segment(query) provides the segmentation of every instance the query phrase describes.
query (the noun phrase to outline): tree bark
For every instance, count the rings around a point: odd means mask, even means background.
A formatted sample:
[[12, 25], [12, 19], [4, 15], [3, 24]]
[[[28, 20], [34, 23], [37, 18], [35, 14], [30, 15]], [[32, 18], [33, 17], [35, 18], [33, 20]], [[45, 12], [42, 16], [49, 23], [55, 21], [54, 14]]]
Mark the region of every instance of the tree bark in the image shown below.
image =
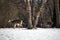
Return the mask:
[[34, 26], [36, 29], [36, 25], [37, 26], [40, 15], [43, 11], [44, 4], [42, 0], [41, 3], [41, 5], [39, 7], [39, 11], [37, 13], [36, 18], [34, 22]]
[[56, 8], [55, 7], [56, 13], [56, 24], [58, 28], [59, 26], [59, 0], [55, 0], [55, 4]]
[[29, 29], [33, 27], [32, 22], [32, 16], [31, 18], [32, 14], [31, 11], [30, 0], [26, 0], [26, 8], [28, 16], [27, 19], [28, 17], [28, 27]]

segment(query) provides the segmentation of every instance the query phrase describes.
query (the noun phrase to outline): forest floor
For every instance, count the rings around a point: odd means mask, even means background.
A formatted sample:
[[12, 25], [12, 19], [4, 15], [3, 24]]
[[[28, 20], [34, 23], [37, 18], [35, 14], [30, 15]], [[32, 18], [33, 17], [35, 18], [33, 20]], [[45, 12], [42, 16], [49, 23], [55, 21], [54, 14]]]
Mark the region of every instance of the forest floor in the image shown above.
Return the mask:
[[16, 29], [12, 28], [0, 28], [0, 40], [60, 40], [60, 29], [54, 28], [48, 28], [50, 29], [46, 28], [42, 28], [32, 29], [20, 28], [14, 28]]

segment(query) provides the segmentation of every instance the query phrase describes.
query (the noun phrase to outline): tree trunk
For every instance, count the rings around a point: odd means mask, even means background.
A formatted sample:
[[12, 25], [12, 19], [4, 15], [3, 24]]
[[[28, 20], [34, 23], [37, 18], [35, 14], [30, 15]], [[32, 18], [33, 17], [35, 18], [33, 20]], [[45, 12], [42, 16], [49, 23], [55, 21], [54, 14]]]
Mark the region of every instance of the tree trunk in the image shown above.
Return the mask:
[[37, 26], [40, 15], [43, 11], [44, 4], [42, 0], [41, 2], [42, 2], [40, 6], [39, 7], [39, 11], [37, 13], [36, 18], [34, 22], [34, 26], [36, 29], [36, 25]]
[[56, 24], [58, 28], [59, 26], [59, 0], [55, 0], [56, 12]]
[[31, 17], [32, 19], [31, 15], [32, 17], [31, 12], [30, 0], [26, 0], [26, 8], [28, 16], [27, 19], [28, 17], [28, 28], [32, 28], [33, 27], [32, 22], [32, 21]]

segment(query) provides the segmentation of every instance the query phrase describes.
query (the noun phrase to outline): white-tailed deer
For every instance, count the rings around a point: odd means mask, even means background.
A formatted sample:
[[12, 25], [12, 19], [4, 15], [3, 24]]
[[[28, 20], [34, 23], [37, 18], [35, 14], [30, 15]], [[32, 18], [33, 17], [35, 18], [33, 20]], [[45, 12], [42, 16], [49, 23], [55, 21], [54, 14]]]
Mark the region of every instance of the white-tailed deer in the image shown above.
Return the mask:
[[21, 20], [10, 20], [8, 21], [14, 28], [19, 27], [17, 28], [22, 28], [23, 26], [23, 21]]

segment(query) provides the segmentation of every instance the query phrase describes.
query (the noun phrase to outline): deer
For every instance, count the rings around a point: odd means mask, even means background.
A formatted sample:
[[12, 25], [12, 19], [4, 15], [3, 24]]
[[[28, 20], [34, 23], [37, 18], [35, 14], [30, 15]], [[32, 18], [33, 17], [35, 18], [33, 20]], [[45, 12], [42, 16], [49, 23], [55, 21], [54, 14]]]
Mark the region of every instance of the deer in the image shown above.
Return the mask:
[[9, 20], [8, 23], [9, 23], [15, 28], [19, 27], [17, 28], [23, 28], [23, 20], [17, 19], [13, 20]]

